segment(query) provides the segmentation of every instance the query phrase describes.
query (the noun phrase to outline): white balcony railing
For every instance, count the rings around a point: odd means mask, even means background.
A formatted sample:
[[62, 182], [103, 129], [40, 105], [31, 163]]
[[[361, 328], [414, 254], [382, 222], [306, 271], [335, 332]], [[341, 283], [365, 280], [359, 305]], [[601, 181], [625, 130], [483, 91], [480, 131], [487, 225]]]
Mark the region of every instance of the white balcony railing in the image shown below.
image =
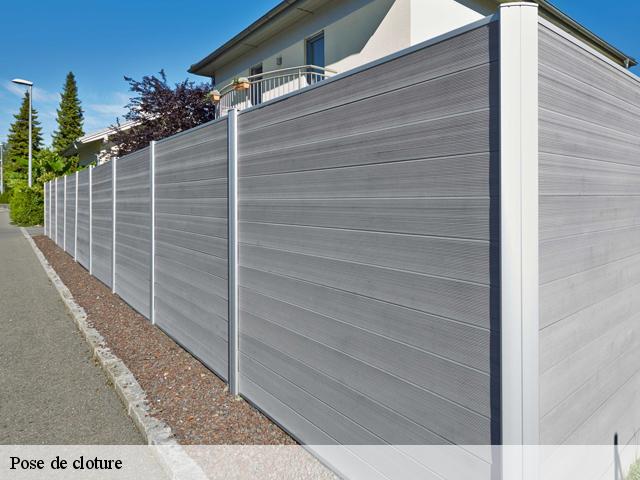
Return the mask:
[[338, 73], [333, 70], [312, 65], [300, 66], [270, 71], [240, 79], [248, 81], [242, 83], [235, 81], [223, 87], [219, 92], [220, 97], [217, 103], [217, 116], [225, 116], [229, 109], [235, 108], [241, 110], [287, 94], [324, 80]]

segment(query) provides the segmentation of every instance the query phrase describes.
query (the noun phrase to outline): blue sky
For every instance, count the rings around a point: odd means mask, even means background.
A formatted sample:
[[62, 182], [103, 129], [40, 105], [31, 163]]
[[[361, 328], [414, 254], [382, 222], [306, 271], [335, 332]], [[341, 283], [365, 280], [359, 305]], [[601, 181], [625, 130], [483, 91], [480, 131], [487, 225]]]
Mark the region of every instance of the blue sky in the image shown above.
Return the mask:
[[[54, 129], [58, 95], [68, 71], [75, 72], [85, 116], [85, 132], [93, 131], [114, 123], [116, 117], [122, 114], [128, 98], [128, 88], [123, 79], [124, 74], [136, 78], [157, 72], [164, 67], [171, 83], [187, 77], [187, 68], [275, 5], [280, 0], [246, 0], [239, 2], [212, 0], [62, 0], [32, 0], [28, 2], [11, 0], [3, 3], [1, 14], [3, 20], [0, 27], [0, 139], [4, 140], [14, 114], [18, 108], [23, 90], [9, 82], [14, 77], [26, 78], [35, 82], [34, 102], [44, 129], [45, 143], [49, 144]], [[555, 5], [631, 56], [640, 58], [640, 3], [633, 0], [621, 0], [606, 8], [601, 0], [555, 0]]]

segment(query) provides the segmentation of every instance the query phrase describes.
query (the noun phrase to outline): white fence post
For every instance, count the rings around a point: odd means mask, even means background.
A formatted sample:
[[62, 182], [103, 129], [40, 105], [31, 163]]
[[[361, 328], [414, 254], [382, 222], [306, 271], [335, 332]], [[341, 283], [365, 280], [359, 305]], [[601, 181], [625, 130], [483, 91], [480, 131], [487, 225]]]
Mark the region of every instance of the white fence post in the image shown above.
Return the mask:
[[52, 238], [51, 230], [52, 220], [52, 214], [51, 216], [52, 208], [52, 197], [51, 195], [52, 185], [51, 181], [48, 182], [47, 197], [48, 219], [48, 228], [47, 232], [50, 239]]
[[112, 293], [115, 293], [116, 289], [116, 204], [117, 172], [117, 158], [113, 158], [112, 163], [112, 260]]
[[94, 167], [90, 165], [89, 170], [89, 273], [93, 275], [93, 257], [92, 253], [93, 239], [93, 199], [92, 172]]
[[239, 395], [239, 336], [238, 313], [238, 281], [237, 277], [238, 249], [237, 229], [238, 225], [237, 198], [237, 162], [238, 158], [237, 125], [237, 109], [230, 109], [228, 113], [228, 379], [230, 394]]
[[58, 178], [56, 178], [54, 182], [55, 188], [55, 227], [54, 234], [55, 238], [55, 242], [59, 247], [58, 238]]
[[47, 203], [48, 186], [48, 182], [45, 182], [44, 185], [44, 234], [46, 237], [48, 232], [47, 230], [48, 222], [47, 217], [48, 213], [47, 209], [48, 201]]
[[538, 464], [536, 446], [539, 442], [539, 406], [538, 339], [539, 333], [538, 212], [538, 7], [535, 3], [514, 2], [500, 4], [500, 222], [501, 307], [501, 387], [502, 443], [508, 450], [503, 453], [503, 478], [530, 480], [538, 477]]
[[151, 235], [150, 254], [151, 255], [150, 262], [150, 319], [152, 324], [155, 324], [155, 225], [156, 221], [155, 202], [155, 152], [156, 142], [151, 140], [150, 145], [150, 206], [151, 220], [150, 231]]
[[67, 178], [66, 174], [63, 178], [63, 238], [62, 247], [66, 252], [66, 224], [67, 202]]
[[51, 216], [52, 208], [52, 198], [51, 194], [52, 186], [52, 182], [49, 180], [47, 188], [47, 225], [47, 235], [51, 240], [52, 236], [51, 230], [52, 220], [52, 214]]
[[75, 194], [74, 225], [74, 254], [73, 256], [75, 261], [77, 261], [77, 256], [78, 234], [78, 187], [79, 173], [77, 170], [75, 173]]

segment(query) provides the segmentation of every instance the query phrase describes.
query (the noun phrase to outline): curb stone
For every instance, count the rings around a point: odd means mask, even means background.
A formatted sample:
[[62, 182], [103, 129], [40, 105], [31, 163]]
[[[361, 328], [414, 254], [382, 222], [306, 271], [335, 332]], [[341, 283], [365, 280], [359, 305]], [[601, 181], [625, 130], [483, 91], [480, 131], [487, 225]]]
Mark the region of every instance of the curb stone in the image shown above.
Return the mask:
[[112, 384], [118, 396], [125, 407], [128, 414], [149, 445], [160, 447], [152, 450], [171, 480], [204, 480], [208, 478], [201, 469], [189, 456], [175, 438], [170, 427], [164, 422], [149, 415], [150, 408], [144, 391], [128, 368], [105, 344], [104, 338], [96, 329], [88, 325], [86, 312], [75, 300], [70, 291], [60, 278], [33, 240], [25, 228], [21, 228], [22, 233], [29, 243], [53, 285], [57, 290], [80, 331], [89, 345], [95, 358]]

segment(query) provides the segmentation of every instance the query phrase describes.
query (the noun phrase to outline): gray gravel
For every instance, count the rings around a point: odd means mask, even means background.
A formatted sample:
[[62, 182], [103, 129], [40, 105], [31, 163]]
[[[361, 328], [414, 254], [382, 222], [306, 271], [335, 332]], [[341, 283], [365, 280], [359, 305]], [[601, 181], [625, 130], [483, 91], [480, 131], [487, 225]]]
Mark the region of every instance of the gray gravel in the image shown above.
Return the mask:
[[143, 440], [101, 370], [94, 363], [88, 347], [77, 331], [74, 324], [57, 292], [53, 287], [19, 228], [9, 225], [7, 209], [0, 205], [0, 444], [142, 444]]

